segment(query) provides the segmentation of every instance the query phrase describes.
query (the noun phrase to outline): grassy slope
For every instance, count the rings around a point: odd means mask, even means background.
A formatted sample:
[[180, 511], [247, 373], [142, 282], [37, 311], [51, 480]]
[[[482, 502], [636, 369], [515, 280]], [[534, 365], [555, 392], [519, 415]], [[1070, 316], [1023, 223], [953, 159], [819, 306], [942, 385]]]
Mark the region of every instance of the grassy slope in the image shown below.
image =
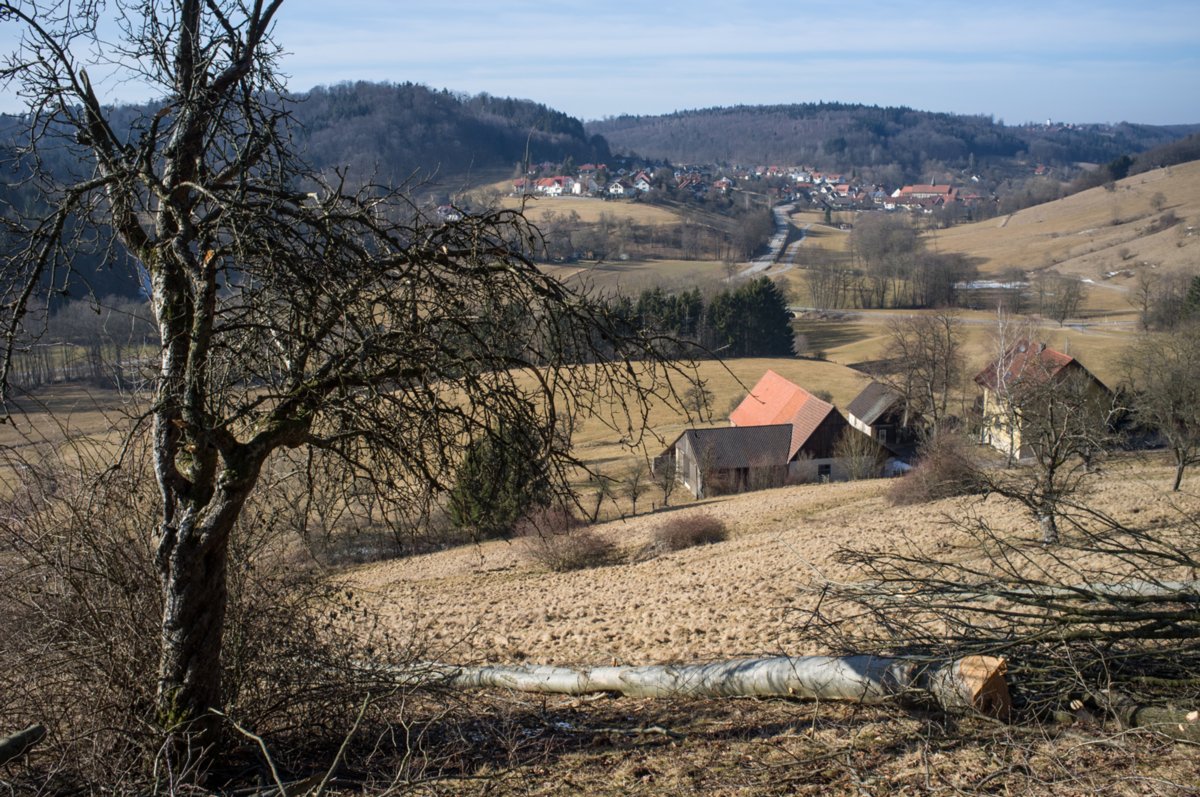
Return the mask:
[[627, 295], [635, 295], [645, 288], [660, 287], [667, 291], [684, 291], [696, 286], [716, 283], [725, 278], [725, 266], [721, 262], [698, 260], [693, 261], [663, 259], [659, 260], [641, 260], [593, 262], [583, 262], [574, 264], [545, 266], [546, 271], [574, 285], [587, 285], [604, 292], [618, 291]]
[[[1009, 215], [932, 233], [928, 237], [940, 252], [960, 252], [978, 260], [982, 274], [998, 274], [1011, 265], [1031, 271], [1050, 267], [1101, 283], [1107, 272], [1154, 267], [1170, 270], [1195, 264], [1200, 251], [1200, 236], [1187, 234], [1187, 227], [1200, 224], [1200, 161], [1140, 174], [1118, 182], [1113, 191], [1097, 188]], [[1170, 228], [1154, 233], [1152, 222], [1171, 211], [1180, 221]], [[1154, 211], [1150, 198], [1160, 192], [1166, 201], [1162, 211]], [[1122, 275], [1106, 281], [1125, 288], [1133, 281]]]
[[[680, 216], [672, 210], [644, 203], [586, 197], [565, 196], [553, 197], [529, 198], [524, 204], [525, 216], [536, 224], [544, 220], [547, 213], [565, 215], [573, 211], [577, 213], [583, 223], [597, 223], [603, 214], [616, 219], [628, 219], [637, 224], [658, 225], [677, 224]], [[523, 202], [517, 197], [506, 196], [501, 199], [501, 206], [510, 209], [519, 209]]]

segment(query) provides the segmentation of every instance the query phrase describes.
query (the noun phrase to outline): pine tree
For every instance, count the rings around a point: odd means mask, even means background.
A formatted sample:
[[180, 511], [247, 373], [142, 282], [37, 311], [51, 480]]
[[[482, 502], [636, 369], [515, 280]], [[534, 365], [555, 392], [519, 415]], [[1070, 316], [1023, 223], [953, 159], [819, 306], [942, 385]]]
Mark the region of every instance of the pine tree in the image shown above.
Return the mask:
[[517, 522], [533, 508], [547, 505], [550, 493], [550, 481], [543, 448], [543, 442], [536, 430], [517, 424], [508, 423], [501, 425], [471, 443], [458, 469], [456, 481], [449, 498], [450, 519], [454, 525], [467, 530], [477, 539], [502, 537], [511, 533]]

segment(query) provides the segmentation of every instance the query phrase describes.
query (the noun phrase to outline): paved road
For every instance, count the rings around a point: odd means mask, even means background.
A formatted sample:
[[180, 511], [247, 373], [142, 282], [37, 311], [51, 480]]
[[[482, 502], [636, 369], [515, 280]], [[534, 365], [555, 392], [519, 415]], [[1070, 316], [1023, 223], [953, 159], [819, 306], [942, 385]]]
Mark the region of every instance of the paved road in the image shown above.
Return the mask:
[[790, 227], [790, 213], [795, 208], [794, 204], [786, 204], [773, 207], [773, 212], [775, 220], [775, 232], [768, 243], [768, 252], [750, 262], [749, 267], [736, 274], [734, 278], [743, 278], [755, 276], [769, 269], [779, 260], [783, 253], [784, 244], [787, 238]]

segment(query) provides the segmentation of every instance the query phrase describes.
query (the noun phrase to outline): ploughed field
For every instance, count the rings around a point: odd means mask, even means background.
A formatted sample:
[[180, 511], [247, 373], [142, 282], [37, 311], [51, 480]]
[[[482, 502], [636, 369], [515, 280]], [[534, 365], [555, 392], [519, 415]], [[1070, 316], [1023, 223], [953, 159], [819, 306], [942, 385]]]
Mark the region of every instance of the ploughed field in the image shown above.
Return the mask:
[[[1036, 549], [1037, 525], [1016, 504], [996, 497], [950, 499], [913, 506], [892, 506], [887, 496], [896, 480], [873, 481], [794, 486], [696, 502], [677, 491], [670, 507], [599, 525], [593, 531], [620, 546], [623, 563], [564, 573], [552, 573], [531, 558], [527, 540], [495, 541], [363, 566], [346, 574], [358, 594], [375, 603], [390, 626], [401, 633], [415, 629], [431, 655], [456, 663], [642, 664], [781, 654], [800, 655], [820, 652], [799, 631], [816, 602], [821, 579], [854, 580], [859, 576], [836, 561], [840, 547], [881, 550], [910, 545], [931, 555], [970, 559], [974, 543], [954, 521], [976, 516], [988, 520], [1004, 538]], [[1169, 527], [1178, 522], [1180, 507], [1195, 512], [1200, 504], [1185, 493], [1200, 488], [1200, 474], [1187, 477], [1182, 496], [1169, 493], [1173, 470], [1162, 460], [1129, 459], [1112, 462], [1090, 491], [1088, 503], [1139, 528]], [[731, 533], [726, 541], [657, 555], [647, 551], [656, 529], [670, 518], [701, 512], [722, 519]], [[639, 510], [662, 497], [653, 494], [643, 497]]]
[[[840, 546], [885, 550], [903, 544], [952, 561], [979, 558], [977, 544], [954, 523], [972, 516], [985, 519], [1029, 556], [1041, 556], [1037, 527], [1022, 510], [1001, 499], [962, 498], [894, 508], [886, 495], [897, 481], [879, 481], [790, 487], [698, 502], [679, 497], [677, 505], [602, 524], [594, 531], [621, 547], [624, 563], [554, 574], [529, 559], [524, 541], [499, 541], [361, 566], [344, 574], [357, 596], [374, 605], [391, 630], [412, 635], [430, 658], [457, 663], [635, 664], [818, 652], [819, 645], [800, 633], [818, 599], [820, 579], [860, 580], [836, 560]], [[1143, 731], [1124, 732], [1085, 721], [1067, 726], [1016, 725], [877, 707], [771, 699], [663, 700], [601, 697], [583, 698], [493, 692], [464, 696], [492, 740], [498, 727], [507, 743], [473, 750], [469, 773], [431, 784], [423, 793], [510, 795], [877, 794], [1190, 795], [1200, 783], [1200, 750]], [[1200, 475], [1190, 475], [1181, 494], [1170, 494], [1172, 469], [1158, 457], [1113, 460], [1094, 484], [1088, 503], [1134, 526], [1163, 534], [1178, 533], [1181, 517], [1200, 512]], [[725, 521], [731, 533], [726, 541], [646, 558], [646, 549], [660, 523], [690, 513], [704, 513]], [[1071, 561], [1048, 568], [1069, 584], [1076, 565], [1090, 572], [1105, 568], [1102, 561]]]

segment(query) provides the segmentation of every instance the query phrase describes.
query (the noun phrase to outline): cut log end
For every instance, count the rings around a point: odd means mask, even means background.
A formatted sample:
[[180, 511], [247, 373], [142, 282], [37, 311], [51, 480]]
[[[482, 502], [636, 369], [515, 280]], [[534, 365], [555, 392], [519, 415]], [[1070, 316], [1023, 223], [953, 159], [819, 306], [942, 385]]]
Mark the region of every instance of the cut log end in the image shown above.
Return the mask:
[[1010, 718], [1012, 707], [1011, 698], [1005, 676], [1006, 670], [1006, 661], [1001, 657], [974, 655], [965, 657], [954, 662], [952, 667], [956, 672], [962, 694], [971, 708], [984, 715], [1004, 720]]

